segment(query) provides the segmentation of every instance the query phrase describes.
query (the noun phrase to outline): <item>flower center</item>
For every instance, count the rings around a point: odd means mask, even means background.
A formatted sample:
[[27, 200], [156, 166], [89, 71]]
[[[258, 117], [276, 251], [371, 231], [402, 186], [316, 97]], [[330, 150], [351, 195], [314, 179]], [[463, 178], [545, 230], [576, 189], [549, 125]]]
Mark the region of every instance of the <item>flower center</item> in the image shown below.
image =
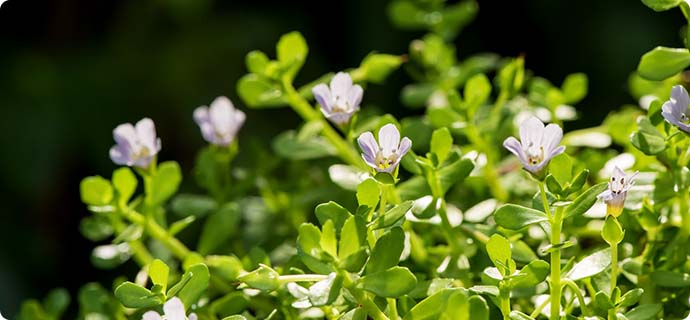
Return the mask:
[[535, 143], [529, 143], [528, 147], [525, 151], [525, 152], [527, 156], [528, 163], [533, 166], [535, 166], [542, 162], [544, 159], [544, 151], [543, 146], [537, 146], [533, 144]]
[[377, 152], [377, 153], [375, 161], [378, 168], [381, 169], [386, 169], [393, 165], [396, 161], [397, 161], [398, 157], [397, 153], [393, 152], [388, 157], [384, 156], [382, 152], [381, 151]]
[[144, 159], [150, 157], [151, 154], [150, 149], [143, 145], [139, 145], [138, 151], [133, 154], [132, 155], [132, 159], [133, 161], [137, 161], [141, 159]]

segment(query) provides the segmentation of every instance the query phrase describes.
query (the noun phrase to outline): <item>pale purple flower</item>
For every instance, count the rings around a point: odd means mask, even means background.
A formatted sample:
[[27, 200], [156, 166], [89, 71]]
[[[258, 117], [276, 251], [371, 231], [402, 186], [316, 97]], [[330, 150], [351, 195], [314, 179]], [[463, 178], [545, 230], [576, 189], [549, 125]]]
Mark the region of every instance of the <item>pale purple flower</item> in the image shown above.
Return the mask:
[[135, 127], [130, 123], [121, 124], [114, 129], [113, 134], [116, 145], [110, 149], [110, 156], [113, 162], [119, 165], [134, 166], [144, 169], [148, 168], [151, 162], [155, 157], [161, 148], [161, 141], [157, 138], [154, 124], [152, 120], [147, 117], [137, 122]]
[[320, 84], [313, 87], [312, 92], [316, 100], [321, 106], [321, 110], [325, 117], [337, 125], [344, 125], [348, 123], [353, 114], [359, 110], [359, 106], [361, 102], [363, 94], [363, 90], [361, 86], [357, 85], [353, 85], [352, 79], [348, 73], [338, 72], [332, 79], [330, 83], [330, 87], [325, 84]]
[[164, 317], [154, 311], [149, 311], [143, 314], [142, 320], [163, 320], [161, 319], [170, 320], [198, 320], [197, 316], [193, 313], [189, 315], [189, 318], [187, 318], [184, 305], [180, 299], [176, 297], [174, 297], [165, 303], [163, 307], [164, 313]]
[[663, 104], [662, 109], [662, 115], [666, 121], [676, 126], [681, 130], [690, 133], [690, 125], [688, 124], [690, 112], [689, 108], [690, 102], [690, 98], [685, 88], [681, 85], [676, 85], [672, 87], [670, 99]]
[[627, 194], [627, 192], [635, 182], [638, 172], [633, 173], [632, 175], [628, 176], [619, 167], [615, 166], [611, 177], [608, 184], [608, 189], [597, 195], [597, 199], [602, 199], [607, 205], [607, 212], [613, 216], [617, 217], [622, 211]]
[[[5, 319], [1, 313], [0, 314], [0, 320], [6, 320], [8, 319]], [[2, 4], [2, 0], [0, 0], [0, 6]]]
[[358, 143], [363, 152], [362, 157], [368, 165], [380, 172], [385, 172], [389, 173], [393, 172], [398, 165], [402, 157], [410, 150], [412, 143], [410, 139], [405, 136], [401, 141], [399, 132], [395, 125], [388, 124], [380, 128], [378, 135], [378, 143], [371, 132], [366, 132], [360, 135], [358, 139]]
[[287, 283], [287, 289], [297, 300], [291, 304], [292, 306], [298, 309], [305, 309], [310, 308], [313, 306], [323, 306], [328, 302], [330, 290], [336, 277], [336, 273], [330, 273], [327, 279], [317, 282], [307, 289], [293, 282]]
[[212, 144], [220, 146], [228, 146], [235, 138], [238, 131], [243, 124], [246, 118], [245, 113], [238, 109], [235, 109], [232, 103], [227, 97], [222, 96], [215, 99], [211, 104], [210, 108], [206, 106], [198, 107], [194, 112], [193, 116], [195, 121], [199, 126], [203, 136], [206, 141]]
[[519, 129], [520, 141], [513, 137], [509, 137], [504, 141], [503, 146], [516, 156], [521, 162], [526, 170], [534, 174], [540, 173], [553, 157], [565, 151], [565, 146], [559, 146], [561, 140], [563, 135], [562, 130], [557, 124], [550, 124], [546, 126], [537, 118], [533, 116], [522, 122]]

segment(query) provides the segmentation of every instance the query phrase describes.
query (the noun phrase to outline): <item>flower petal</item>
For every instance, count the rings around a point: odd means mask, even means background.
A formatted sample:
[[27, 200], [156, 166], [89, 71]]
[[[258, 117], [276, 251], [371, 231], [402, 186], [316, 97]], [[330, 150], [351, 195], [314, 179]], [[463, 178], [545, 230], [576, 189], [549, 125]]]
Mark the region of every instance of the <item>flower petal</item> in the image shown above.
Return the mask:
[[209, 111], [210, 120], [214, 127], [215, 131], [221, 134], [225, 134], [230, 131], [231, 127], [231, 123], [232, 115], [234, 108], [233, 104], [228, 98], [224, 96], [220, 96], [215, 99], [211, 104]]
[[564, 152], [566, 148], [565, 146], [559, 146], [551, 151], [549, 154], [547, 154], [543, 162], [547, 162], [554, 157]]
[[194, 110], [193, 117], [195, 122], [200, 126], [204, 123], [208, 123], [210, 121], [209, 116], [209, 108], [206, 106], [200, 106]]
[[398, 158], [402, 158], [411, 148], [412, 144], [412, 141], [407, 137], [403, 137], [400, 143], [399, 149], [398, 152]]
[[336, 100], [340, 97], [347, 97], [348, 92], [352, 86], [352, 80], [349, 74], [344, 72], [338, 72], [332, 79], [330, 83], [331, 94], [332, 94], [334, 100]]
[[503, 143], [503, 146], [517, 157], [523, 165], [529, 164], [527, 162], [527, 158], [525, 154], [521, 144], [517, 139], [513, 137], [508, 137], [510, 138], [505, 139]]
[[681, 113], [686, 113], [690, 104], [690, 98], [686, 89], [681, 85], [676, 85], [672, 87], [671, 95], [671, 99], [674, 103], [675, 108], [674, 108], [677, 115], [680, 116]]
[[555, 124], [549, 124], [544, 128], [541, 142], [541, 146], [544, 148], [544, 152], [548, 154], [552, 152], [560, 143], [562, 139], [563, 135], [563, 131], [562, 131], [561, 127]]
[[362, 155], [364, 159], [375, 167], [376, 167], [374, 160], [379, 150], [379, 147], [372, 133], [370, 132], [365, 132], [359, 136], [357, 140], [360, 147], [363, 152]]
[[378, 139], [383, 155], [386, 157], [393, 153], [397, 153], [397, 149], [399, 148], [400, 138], [400, 134], [397, 128], [394, 124], [390, 123], [380, 128], [378, 135]]
[[542, 138], [544, 131], [544, 125], [541, 120], [531, 115], [530, 117], [523, 121], [520, 126], [519, 131], [521, 145], [527, 147], [541, 143]]
[[363, 91], [362, 87], [358, 85], [353, 85], [350, 89], [347, 95], [347, 98], [348, 104], [351, 110], [358, 110], [363, 96]]
[[156, 153], [159, 149], [159, 143], [156, 137], [156, 133], [155, 126], [153, 122], [150, 118], [144, 118], [138, 122], [135, 127], [139, 141], [142, 145], [148, 148], [152, 155]]
[[[145, 313], [144, 312], [142, 319], [143, 320], [162, 320], [162, 318], [157, 312], [153, 311], [149, 311]], [[1, 320], [1, 316], [0, 318]]]
[[309, 290], [293, 282], [289, 282], [286, 286], [290, 294], [294, 297], [299, 299], [303, 298], [308, 297], [309, 293]]
[[122, 145], [115, 145], [110, 149], [109, 154], [111, 159], [115, 164], [131, 166], [132, 165], [127, 147], [126, 147]]
[[312, 306], [311, 303], [307, 297], [304, 297], [292, 303], [292, 305], [294, 308], [301, 309], [306, 309], [311, 307]]
[[173, 298], [166, 302], [163, 307], [164, 312], [167, 320], [186, 320], [186, 313], [184, 305], [180, 299], [174, 296]]
[[121, 124], [116, 127], [113, 131], [113, 137], [117, 144], [127, 148], [131, 148], [136, 144], [137, 138], [137, 133], [133, 125], [129, 123], [124, 123], [126, 124]]
[[330, 89], [324, 84], [318, 84], [312, 88], [312, 92], [315, 98], [319, 105], [321, 105], [322, 112], [325, 110], [324, 114], [326, 115], [330, 113], [332, 109], [332, 97]]
[[610, 201], [613, 197], [613, 193], [608, 189], [607, 189], [601, 193], [598, 196], [597, 194], [597, 198], [606, 201]]

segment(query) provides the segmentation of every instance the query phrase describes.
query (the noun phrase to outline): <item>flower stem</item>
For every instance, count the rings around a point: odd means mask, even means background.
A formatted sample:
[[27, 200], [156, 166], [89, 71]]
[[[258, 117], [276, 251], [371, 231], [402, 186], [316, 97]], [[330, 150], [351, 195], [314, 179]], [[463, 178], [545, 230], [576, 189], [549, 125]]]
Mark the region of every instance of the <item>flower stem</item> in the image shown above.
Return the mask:
[[387, 298], [388, 305], [389, 309], [389, 315], [392, 320], [398, 320], [397, 303], [396, 299], [394, 298]]
[[567, 279], [562, 279], [562, 282], [564, 287], [566, 286], [570, 288], [573, 292], [578, 300], [580, 309], [582, 312], [583, 316], [588, 316], [589, 314], [585, 300], [580, 289], [575, 282], [571, 280], [566, 278]]
[[289, 78], [285, 77], [282, 80], [283, 89], [287, 96], [289, 104], [293, 109], [297, 113], [306, 121], [316, 121], [321, 123], [322, 133], [331, 143], [336, 149], [342, 160], [353, 166], [366, 170], [368, 169], [355, 149], [337, 133], [329, 123], [323, 119], [319, 113], [295, 90]]
[[[551, 302], [550, 306], [551, 314], [550, 319], [555, 320], [559, 319], [560, 315], [561, 285], [561, 251], [553, 248], [560, 243], [562, 222], [563, 207], [557, 207], [554, 215], [551, 220], [551, 241], [552, 249], [550, 257], [551, 277], [551, 283], [550, 294]], [[548, 209], [548, 205], [545, 201], [545, 209]]]
[[[511, 310], [510, 303], [510, 295], [509, 291], [507, 292], [501, 292], [500, 297], [500, 309], [503, 316], [503, 319], [506, 320], [510, 319], [510, 314]], [[508, 290], [504, 290], [502, 291], [506, 291]]]
[[298, 282], [316, 282], [324, 280], [328, 278], [328, 276], [326, 275], [314, 274], [299, 274], [295, 275], [283, 275], [279, 276], [279, 280], [281, 283]]
[[548, 197], [547, 197], [545, 189], [545, 184], [544, 182], [540, 182], [539, 185], [541, 198], [544, 210], [544, 212], [548, 215], [546, 216], [551, 216], [551, 211], [549, 207]]
[[611, 297], [617, 285], [618, 267], [618, 244], [616, 243], [611, 243], [610, 247], [611, 247], [611, 277], [610, 281]]
[[130, 209], [126, 209], [121, 211], [124, 218], [143, 227], [147, 231], [150, 236], [159, 241], [169, 249], [179, 260], [184, 261], [185, 259], [191, 252], [185, 245], [176, 238], [172, 236], [162, 227], [152, 219], [148, 219], [140, 213]]

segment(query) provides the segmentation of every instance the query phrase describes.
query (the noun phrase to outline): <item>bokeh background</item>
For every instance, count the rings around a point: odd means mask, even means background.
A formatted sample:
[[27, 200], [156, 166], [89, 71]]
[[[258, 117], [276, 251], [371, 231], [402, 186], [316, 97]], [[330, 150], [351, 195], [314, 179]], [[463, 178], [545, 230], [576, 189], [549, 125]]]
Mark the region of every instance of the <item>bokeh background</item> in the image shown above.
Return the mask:
[[[395, 30], [385, 14], [387, 0], [314, 1], [250, 0], [239, 1], [201, 0], [105, 1], [79, 0], [8, 0], [0, 10], [0, 310], [11, 319], [25, 298], [42, 298], [51, 287], [64, 287], [74, 294], [80, 285], [93, 280], [106, 283], [124, 270], [105, 271], [94, 268], [88, 259], [94, 245], [78, 233], [79, 220], [88, 213], [79, 200], [78, 182], [87, 175], [100, 174], [108, 177], [115, 166], [109, 161], [108, 150], [113, 143], [110, 131], [119, 123], [134, 122], [145, 116], [153, 118], [164, 144], [160, 159], [176, 159], [188, 178], [197, 150], [205, 144], [192, 120], [192, 109], [224, 94], [246, 111], [235, 91], [235, 82], [245, 73], [244, 54], [256, 48], [274, 55], [274, 45], [281, 34], [298, 29], [311, 46], [308, 60], [297, 81], [303, 83], [324, 73], [356, 66], [369, 51], [403, 54], [411, 41], [424, 33]], [[505, 56], [525, 55], [527, 68], [559, 85], [567, 73], [585, 72], [590, 78], [589, 96], [577, 106], [581, 119], [566, 124], [566, 130], [599, 124], [606, 114], [624, 104], [636, 103], [627, 92], [627, 79], [642, 54], [657, 45], [683, 47], [679, 34], [684, 19], [679, 9], [657, 14], [636, 0], [524, 1], [479, 1], [480, 9], [476, 20], [455, 40], [460, 58], [479, 52], [495, 52]], [[289, 110], [248, 110], [248, 120], [240, 134], [240, 143], [270, 148], [270, 137], [299, 124], [299, 119]], [[393, 114], [410, 114], [399, 103], [399, 91], [410, 80], [403, 71], [396, 71], [384, 85], [368, 86], [364, 101]], [[186, 178], [182, 189], [194, 189], [192, 179]]]

